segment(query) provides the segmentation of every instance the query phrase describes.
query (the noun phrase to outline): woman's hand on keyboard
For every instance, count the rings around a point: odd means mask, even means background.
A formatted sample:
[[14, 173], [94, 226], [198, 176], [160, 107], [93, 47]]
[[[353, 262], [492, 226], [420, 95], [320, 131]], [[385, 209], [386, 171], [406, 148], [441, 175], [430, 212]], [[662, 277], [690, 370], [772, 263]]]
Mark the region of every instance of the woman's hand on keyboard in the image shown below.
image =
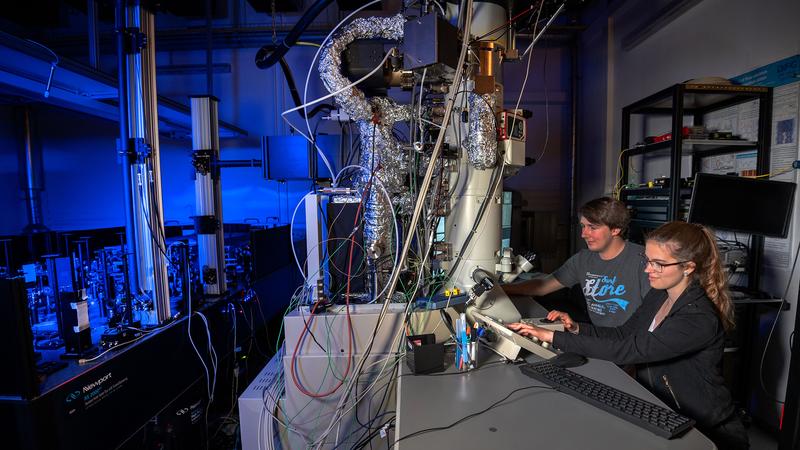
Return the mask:
[[543, 342], [552, 343], [554, 331], [522, 323], [512, 323], [507, 325], [508, 328], [524, 336], [538, 339]]
[[563, 312], [555, 310], [551, 310], [548, 314], [546, 319], [554, 321], [558, 320], [562, 322], [565, 330], [574, 333], [578, 333], [578, 324], [572, 320], [568, 313]]

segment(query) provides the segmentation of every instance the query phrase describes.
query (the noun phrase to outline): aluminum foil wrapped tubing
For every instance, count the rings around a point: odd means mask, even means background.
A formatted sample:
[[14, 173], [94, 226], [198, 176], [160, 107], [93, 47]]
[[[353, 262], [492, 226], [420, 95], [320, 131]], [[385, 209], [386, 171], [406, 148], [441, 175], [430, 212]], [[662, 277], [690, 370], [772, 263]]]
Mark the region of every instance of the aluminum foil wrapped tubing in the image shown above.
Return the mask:
[[[390, 17], [381, 17], [359, 18], [339, 30], [325, 45], [322, 50], [318, 69], [323, 83], [329, 92], [335, 92], [353, 83], [341, 73], [342, 54], [348, 45], [357, 39], [381, 38], [391, 40], [400, 40], [403, 36], [404, 17], [400, 14]], [[374, 111], [372, 102], [366, 100], [364, 93], [355, 86], [335, 96], [336, 103], [356, 121], [362, 121], [371, 120]], [[389, 108], [398, 108], [392, 101]]]
[[364, 213], [364, 229], [367, 254], [371, 259], [375, 259], [389, 252], [393, 233], [392, 215], [390, 209], [392, 207], [381, 188], [381, 184], [394, 201], [402, 188], [395, 177], [387, 177], [387, 168], [394, 166], [396, 171], [404, 166], [403, 155], [396, 142], [391, 135], [391, 129], [368, 122], [363, 121], [358, 124], [363, 148], [359, 164], [363, 167], [370, 169], [370, 174], [363, 170], [357, 182], [362, 189], [370, 185]]
[[468, 97], [469, 109], [468, 128], [468, 136], [463, 145], [467, 148], [468, 159], [475, 169], [485, 169], [494, 167], [497, 161], [497, 147], [496, 124], [494, 112], [495, 95], [470, 93]]
[[[394, 231], [391, 210], [393, 202], [401, 207], [408, 202], [408, 194], [403, 185], [404, 178], [408, 165], [401, 146], [393, 136], [392, 130], [395, 122], [410, 120], [411, 106], [397, 104], [391, 99], [378, 97], [367, 99], [362, 91], [355, 86], [336, 95], [335, 99], [340, 108], [358, 123], [362, 150], [359, 164], [368, 170], [361, 172], [356, 182], [358, 188], [366, 188], [373, 176], [378, 180], [371, 183], [365, 209], [365, 219], [364, 234], [367, 253], [371, 267], [375, 271], [381, 273], [386, 272], [375, 262], [388, 260], [380, 257], [391, 254]], [[341, 73], [341, 56], [347, 45], [358, 39], [378, 38], [397, 40], [402, 39], [404, 18], [400, 14], [392, 17], [381, 17], [359, 18], [342, 28], [323, 48], [319, 64], [319, 72], [324, 85], [329, 92], [335, 92], [353, 83]], [[390, 203], [379, 185], [383, 186], [391, 198]], [[383, 284], [379, 278], [377, 285]], [[392, 261], [388, 259], [389, 266]]]

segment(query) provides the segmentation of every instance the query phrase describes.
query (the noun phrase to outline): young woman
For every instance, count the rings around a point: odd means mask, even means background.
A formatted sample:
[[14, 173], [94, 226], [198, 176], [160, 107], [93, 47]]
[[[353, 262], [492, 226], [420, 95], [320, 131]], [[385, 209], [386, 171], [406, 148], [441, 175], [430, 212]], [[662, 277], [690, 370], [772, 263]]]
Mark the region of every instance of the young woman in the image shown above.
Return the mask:
[[747, 433], [735, 412], [730, 395], [720, 371], [723, 352], [724, 332], [733, 327], [733, 306], [727, 290], [727, 280], [722, 270], [714, 235], [703, 226], [681, 222], [671, 222], [660, 227], [648, 235], [645, 248], [645, 270], [652, 288], [643, 300], [643, 304], [623, 326], [614, 328], [575, 323], [564, 312], [550, 311], [548, 319], [560, 319], [568, 332], [555, 332], [524, 324], [510, 324], [509, 328], [550, 343], [561, 350], [612, 361], [620, 365], [635, 364], [637, 368], [637, 380], [675, 410], [696, 420], [698, 428], [721, 449], [749, 449]]

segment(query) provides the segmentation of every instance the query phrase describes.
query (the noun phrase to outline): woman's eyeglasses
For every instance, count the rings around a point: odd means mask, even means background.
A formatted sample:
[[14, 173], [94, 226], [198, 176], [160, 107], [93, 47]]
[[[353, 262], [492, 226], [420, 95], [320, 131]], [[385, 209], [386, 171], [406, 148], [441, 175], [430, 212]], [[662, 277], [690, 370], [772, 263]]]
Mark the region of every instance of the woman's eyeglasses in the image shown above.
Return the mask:
[[655, 272], [661, 273], [665, 267], [669, 267], [689, 262], [691, 261], [681, 261], [670, 263], [662, 263], [655, 261], [649, 260], [645, 254], [639, 254], [645, 260], [645, 266], [650, 265]]

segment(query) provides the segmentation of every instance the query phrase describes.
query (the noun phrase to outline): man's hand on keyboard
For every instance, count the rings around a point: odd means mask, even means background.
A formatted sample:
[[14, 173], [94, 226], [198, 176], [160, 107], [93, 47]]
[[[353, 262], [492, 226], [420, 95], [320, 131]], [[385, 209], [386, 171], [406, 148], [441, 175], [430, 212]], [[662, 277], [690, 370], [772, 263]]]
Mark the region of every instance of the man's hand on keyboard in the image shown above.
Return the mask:
[[529, 337], [536, 338], [543, 342], [552, 343], [554, 331], [522, 323], [512, 323], [507, 325], [508, 328], [524, 336]]
[[578, 324], [572, 320], [568, 313], [555, 310], [553, 310], [548, 313], [547, 318], [549, 320], [554, 321], [558, 320], [562, 322], [565, 330], [574, 333], [578, 333]]

